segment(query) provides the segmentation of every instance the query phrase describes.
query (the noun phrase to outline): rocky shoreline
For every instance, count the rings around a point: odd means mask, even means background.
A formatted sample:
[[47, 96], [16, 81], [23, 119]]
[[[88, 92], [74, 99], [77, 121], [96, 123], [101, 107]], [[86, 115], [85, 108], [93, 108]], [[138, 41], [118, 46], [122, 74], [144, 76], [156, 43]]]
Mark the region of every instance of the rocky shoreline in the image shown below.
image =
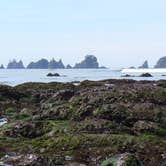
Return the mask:
[[0, 126], [0, 165], [8, 164], [13, 166], [17, 165], [36, 166], [72, 165], [73, 166], [82, 165], [93, 166], [98, 165], [105, 166], [136, 165], [141, 166], [145, 165], [162, 166], [166, 165], [166, 81], [138, 81], [124, 80], [85, 81], [78, 83], [27, 83], [12, 87], [4, 85], [0, 85], [0, 119], [6, 120], [4, 124]]

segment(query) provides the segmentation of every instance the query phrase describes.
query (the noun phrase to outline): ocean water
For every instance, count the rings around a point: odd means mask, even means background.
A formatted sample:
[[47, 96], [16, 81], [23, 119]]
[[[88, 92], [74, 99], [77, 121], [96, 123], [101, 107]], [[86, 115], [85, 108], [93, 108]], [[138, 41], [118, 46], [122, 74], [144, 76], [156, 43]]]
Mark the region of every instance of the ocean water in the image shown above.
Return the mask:
[[[114, 79], [125, 79], [146, 80], [153, 80], [166, 79], [166, 76], [162, 76], [166, 74], [166, 69], [162, 71], [155, 71], [155, 69], [150, 69], [146, 70], [142, 69], [126, 69], [121, 71], [121, 70], [101, 69], [58, 69], [54, 70], [40, 69], [32, 69], [34, 70], [28, 69], [18, 69], [20, 70], [14, 69], [4, 69], [0, 70], [0, 82], [1, 84], [5, 84], [13, 86], [27, 82], [70, 82], [74, 81], [93, 80]], [[138, 77], [141, 73], [145, 73], [146, 72], [152, 73], [153, 77], [149, 78]], [[48, 72], [54, 73], [58, 73], [63, 76], [59, 77], [47, 77]], [[129, 74], [134, 76], [132, 77], [123, 77], [121, 76], [125, 74]]]

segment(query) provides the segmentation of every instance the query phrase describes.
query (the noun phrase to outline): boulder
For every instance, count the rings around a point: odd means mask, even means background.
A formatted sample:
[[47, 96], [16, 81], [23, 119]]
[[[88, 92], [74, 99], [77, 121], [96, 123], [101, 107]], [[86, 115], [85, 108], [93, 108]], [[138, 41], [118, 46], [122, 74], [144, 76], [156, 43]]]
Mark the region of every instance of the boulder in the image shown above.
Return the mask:
[[1, 164], [4, 165], [10, 165], [25, 166], [40, 166], [42, 163], [42, 159], [36, 154], [27, 154], [25, 155], [21, 154], [12, 153], [5, 155], [1, 160]]

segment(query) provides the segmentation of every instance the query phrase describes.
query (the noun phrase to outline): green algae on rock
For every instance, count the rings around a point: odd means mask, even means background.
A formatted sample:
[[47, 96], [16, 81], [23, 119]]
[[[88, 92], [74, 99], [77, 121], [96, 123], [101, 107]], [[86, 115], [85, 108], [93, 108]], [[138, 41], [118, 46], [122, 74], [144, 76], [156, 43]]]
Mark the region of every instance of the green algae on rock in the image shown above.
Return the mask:
[[68, 158], [72, 159], [71, 163], [80, 163], [86, 165], [115, 164], [117, 158], [127, 156], [124, 164], [133, 163], [144, 165], [165, 165], [166, 143], [166, 81], [144, 81], [122, 80], [104, 80], [102, 81], [84, 81], [76, 86], [71, 83], [27, 83], [13, 87], [2, 85], [0, 87], [0, 118], [7, 118], [7, 123], [0, 127], [0, 157], [6, 162], [3, 157], [6, 154], [12, 154], [12, 156], [23, 156], [19, 159], [19, 163], [26, 163], [27, 156], [33, 156], [33, 163], [40, 163], [40, 165], [45, 165], [52, 166], [58, 163], [62, 165], [69, 164]]

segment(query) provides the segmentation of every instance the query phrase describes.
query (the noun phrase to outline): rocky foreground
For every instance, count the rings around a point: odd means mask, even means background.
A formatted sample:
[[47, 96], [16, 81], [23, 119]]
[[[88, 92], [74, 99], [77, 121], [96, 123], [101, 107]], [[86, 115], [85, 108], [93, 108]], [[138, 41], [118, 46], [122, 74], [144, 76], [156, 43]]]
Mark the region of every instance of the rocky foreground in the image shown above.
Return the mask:
[[0, 165], [24, 166], [53, 166], [57, 165], [80, 166], [93, 166], [97, 165], [106, 166], [166, 166], [166, 81], [150, 82], [146, 81], [122, 80], [106, 80], [97, 82], [87, 81], [79, 83], [28, 83], [13, 87], [0, 85], [0, 119], [3, 119], [0, 128]]

